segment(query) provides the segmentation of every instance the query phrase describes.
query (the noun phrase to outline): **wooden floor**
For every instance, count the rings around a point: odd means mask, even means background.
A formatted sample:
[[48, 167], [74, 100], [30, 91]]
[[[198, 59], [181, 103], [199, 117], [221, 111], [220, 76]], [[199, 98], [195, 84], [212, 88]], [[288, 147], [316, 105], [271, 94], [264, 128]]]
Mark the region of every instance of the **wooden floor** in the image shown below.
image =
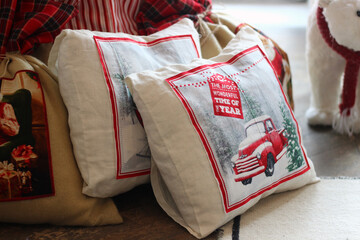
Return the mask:
[[[310, 83], [306, 73], [305, 54], [305, 26], [303, 22], [292, 25], [287, 24], [283, 26], [275, 25], [257, 26], [279, 43], [288, 53], [293, 74], [293, 85], [295, 104], [295, 115], [302, 129], [303, 141], [308, 154], [314, 163], [318, 176], [355, 176], [360, 177], [360, 136], [353, 137], [341, 136], [335, 133], [329, 128], [312, 128], [307, 125], [304, 115], [310, 103]], [[194, 239], [187, 231], [171, 220], [160, 208], [157, 204], [152, 193], [150, 186], [145, 185], [114, 199], [118, 206], [120, 213], [124, 218], [124, 223], [120, 225], [103, 227], [85, 228], [56, 227], [43, 225], [35, 226], [26, 226], [10, 224], [1, 224], [0, 229], [0, 240], [24, 239], [28, 240], [39, 239], [47, 239], [106, 240], [156, 239], [161, 240], [171, 239], [175, 240]], [[298, 3], [290, 6], [293, 10], [295, 15], [299, 14], [297, 10], [301, 8], [302, 14], [306, 5]], [[274, 7], [261, 6], [261, 10], [268, 13], [274, 10]], [[217, 239], [217, 232], [205, 239]], [[241, 10], [247, 10], [245, 6], [238, 5]], [[280, 7], [276, 7], [275, 11], [283, 11]]]

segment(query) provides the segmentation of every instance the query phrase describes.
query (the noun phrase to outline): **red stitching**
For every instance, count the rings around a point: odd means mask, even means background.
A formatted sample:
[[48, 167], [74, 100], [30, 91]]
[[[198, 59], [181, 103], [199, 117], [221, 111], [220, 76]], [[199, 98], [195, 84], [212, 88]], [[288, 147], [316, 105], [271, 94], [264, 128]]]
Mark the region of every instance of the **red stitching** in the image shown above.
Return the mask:
[[[262, 57], [262, 58], [256, 61], [248, 67], [243, 70], [236, 73], [229, 75], [227, 75], [225, 76], [231, 79], [237, 83], [238, 83], [241, 81], [235, 77], [246, 72], [261, 62], [266, 58], [264, 57]], [[205, 76], [205, 74], [210, 74], [213, 72], [209, 71], [204, 71], [206, 72], [201, 72], [200, 75], [207, 78], [207, 80], [201, 82], [185, 84], [177, 86], [175, 85], [173, 85], [177, 88], [188, 87], [192, 86], [197, 87], [201, 87], [206, 85], [207, 83], [208, 85], [209, 77]]]

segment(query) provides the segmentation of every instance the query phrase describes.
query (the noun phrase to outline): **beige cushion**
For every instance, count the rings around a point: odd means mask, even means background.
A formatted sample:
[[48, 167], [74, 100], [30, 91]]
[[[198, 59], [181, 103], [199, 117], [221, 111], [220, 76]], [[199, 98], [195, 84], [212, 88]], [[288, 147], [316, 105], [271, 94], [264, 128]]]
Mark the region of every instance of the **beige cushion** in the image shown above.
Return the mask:
[[83, 192], [89, 196], [102, 197], [113, 196], [127, 191], [138, 185], [148, 182], [150, 169], [150, 153], [144, 130], [138, 117], [130, 95], [123, 81], [128, 74], [148, 69], [156, 69], [168, 64], [181, 63], [188, 63], [195, 58], [199, 57], [199, 37], [191, 20], [184, 19], [168, 28], [149, 36], [134, 36], [122, 33], [111, 33], [93, 32], [86, 30], [66, 30], [61, 33], [55, 42], [49, 58], [49, 67], [58, 74], [60, 91], [69, 113], [69, 124], [75, 156], [82, 176], [84, 180]]
[[[32, 57], [27, 56], [8, 55], [1, 60], [0, 71], [3, 77], [9, 79], [17, 78], [24, 70], [28, 71], [31, 76], [37, 76], [31, 73], [37, 72], [43, 93], [46, 109], [36, 113], [33, 109], [33, 121], [37, 121], [33, 128], [33, 134], [35, 137], [39, 122], [38, 113], [46, 111], [46, 118], [43, 122], [48, 129], [48, 142], [46, 137], [43, 139], [36, 139], [37, 143], [42, 142], [40, 146], [35, 145], [34, 152], [38, 154], [40, 159], [40, 148], [44, 148], [48, 150], [49, 155], [44, 158], [49, 160], [50, 169], [47, 170], [50, 175], [48, 184], [53, 185], [53, 189], [49, 191], [45, 192], [48, 195], [42, 196], [32, 195], [28, 197], [24, 195], [6, 202], [0, 202], [0, 222], [29, 223], [47, 223], [65, 225], [83, 225], [88, 226], [121, 223], [122, 219], [118, 212], [116, 207], [111, 199], [100, 199], [88, 197], [81, 193], [82, 185], [82, 180], [73, 155], [68, 126], [67, 121], [67, 113], [59, 91], [57, 80], [50, 72], [44, 64]], [[30, 82], [35, 82], [31, 79], [23, 76], [22, 81], [23, 87], [30, 86]], [[36, 84], [32, 91], [40, 91]], [[34, 93], [32, 102], [36, 102]], [[35, 179], [33, 179], [33, 187], [35, 187]], [[37, 171], [44, 171], [44, 169], [37, 169]], [[44, 165], [38, 162], [39, 167]], [[32, 190], [36, 192], [37, 188]], [[3, 79], [3, 82], [8, 80]]]
[[[262, 44], [254, 30], [250, 28], [243, 28], [227, 46], [220, 55], [209, 60], [198, 59], [187, 65], [175, 65], [152, 71], [147, 71], [129, 76], [125, 79], [143, 119], [152, 155], [151, 181], [157, 200], [164, 210], [177, 222], [198, 238], [204, 237], [234, 217], [243, 213], [262, 198], [274, 193], [290, 190], [317, 181], [312, 162], [307, 156], [302, 145], [298, 126], [273, 69], [263, 50]], [[277, 131], [270, 129], [270, 123]]]

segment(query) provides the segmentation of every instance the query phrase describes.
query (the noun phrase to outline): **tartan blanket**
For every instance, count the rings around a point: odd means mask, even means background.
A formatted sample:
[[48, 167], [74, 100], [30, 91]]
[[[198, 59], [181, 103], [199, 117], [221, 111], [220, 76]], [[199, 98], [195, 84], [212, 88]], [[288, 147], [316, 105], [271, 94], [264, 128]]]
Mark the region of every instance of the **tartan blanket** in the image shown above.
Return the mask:
[[36, 44], [53, 42], [55, 38], [59, 33], [64, 25], [75, 15], [78, 13], [74, 5], [58, 2], [51, 0], [0, 0], [0, 54], [12, 51], [20, 51], [20, 53], [25, 54], [31, 53]]
[[[148, 35], [154, 33], [158, 31], [166, 28], [180, 20], [184, 18], [189, 18], [193, 20], [193, 21], [197, 21], [199, 14], [206, 12], [210, 12], [212, 4], [212, 0], [145, 0], [140, 7], [139, 12], [136, 18], [136, 22], [138, 27], [138, 35]], [[212, 22], [208, 14], [205, 14], [204, 19], [205, 21]]]

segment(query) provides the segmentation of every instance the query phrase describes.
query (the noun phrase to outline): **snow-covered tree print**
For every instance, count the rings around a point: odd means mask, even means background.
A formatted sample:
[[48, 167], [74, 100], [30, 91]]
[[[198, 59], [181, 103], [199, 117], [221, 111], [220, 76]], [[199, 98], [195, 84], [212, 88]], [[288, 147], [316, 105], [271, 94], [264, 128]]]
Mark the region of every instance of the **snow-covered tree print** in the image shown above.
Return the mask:
[[280, 103], [279, 106], [280, 109], [282, 114], [283, 120], [282, 124], [285, 129], [288, 142], [287, 152], [286, 154], [289, 159], [289, 164], [287, 168], [289, 172], [293, 171], [297, 169], [302, 166], [305, 162], [304, 157], [303, 159], [302, 151], [300, 147], [297, 131], [296, 127], [291, 118], [289, 115], [288, 111], [285, 110], [286, 108], [283, 103]]
[[218, 146], [214, 149], [218, 158], [220, 164], [222, 168], [226, 173], [229, 168], [230, 168], [231, 164], [230, 160], [237, 148], [237, 144], [234, 144], [235, 140], [232, 144], [229, 140], [229, 138], [222, 128], [217, 124], [215, 119], [216, 117], [210, 112], [205, 112], [206, 117], [209, 121], [204, 122], [204, 127], [212, 130], [207, 132], [208, 136], [208, 138], [215, 144], [213, 145]]
[[119, 93], [121, 105], [117, 106], [119, 107], [120, 116], [124, 118], [128, 117], [132, 117], [131, 118], [133, 124], [136, 122], [135, 117], [136, 119], [136, 115], [135, 113], [136, 107], [128, 88], [126, 86], [124, 82], [124, 77], [121, 73], [117, 73], [113, 75], [113, 78], [118, 80], [121, 83], [119, 84], [121, 93], [120, 95]]
[[245, 118], [246, 122], [247, 122], [257, 117], [264, 115], [261, 105], [256, 99], [249, 94], [241, 94], [244, 96], [241, 98], [245, 100], [243, 101], [247, 108], [248, 109], [245, 115]]

